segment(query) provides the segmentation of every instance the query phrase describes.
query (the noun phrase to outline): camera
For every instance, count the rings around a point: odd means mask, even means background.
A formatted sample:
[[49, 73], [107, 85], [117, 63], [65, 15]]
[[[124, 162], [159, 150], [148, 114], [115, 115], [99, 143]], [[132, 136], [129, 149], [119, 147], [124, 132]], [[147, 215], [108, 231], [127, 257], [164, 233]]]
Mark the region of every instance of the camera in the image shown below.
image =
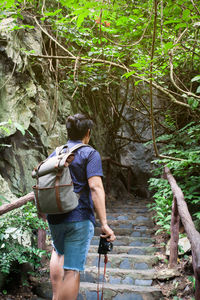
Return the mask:
[[101, 237], [100, 238], [98, 250], [98, 253], [101, 254], [107, 254], [107, 253], [112, 251], [113, 247], [113, 244], [110, 242], [106, 240], [108, 239]]

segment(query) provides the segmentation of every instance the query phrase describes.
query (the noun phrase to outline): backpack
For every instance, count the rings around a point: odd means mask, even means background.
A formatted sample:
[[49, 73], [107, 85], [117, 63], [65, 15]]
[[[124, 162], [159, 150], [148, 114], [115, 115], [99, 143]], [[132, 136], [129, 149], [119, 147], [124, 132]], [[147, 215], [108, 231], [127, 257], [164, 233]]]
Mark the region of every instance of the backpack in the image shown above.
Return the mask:
[[[38, 212], [42, 213], [51, 214], [60, 214], [70, 212], [78, 206], [78, 202], [80, 195], [74, 192], [74, 188], [69, 168], [70, 163], [74, 160], [74, 151], [79, 148], [85, 146], [90, 146], [85, 144], [80, 143], [69, 149], [67, 145], [61, 146], [56, 148], [56, 155], [47, 159], [43, 161], [34, 169], [32, 173], [32, 177], [37, 179], [37, 183], [33, 188], [35, 199], [36, 205]], [[66, 149], [65, 153], [62, 151]]]

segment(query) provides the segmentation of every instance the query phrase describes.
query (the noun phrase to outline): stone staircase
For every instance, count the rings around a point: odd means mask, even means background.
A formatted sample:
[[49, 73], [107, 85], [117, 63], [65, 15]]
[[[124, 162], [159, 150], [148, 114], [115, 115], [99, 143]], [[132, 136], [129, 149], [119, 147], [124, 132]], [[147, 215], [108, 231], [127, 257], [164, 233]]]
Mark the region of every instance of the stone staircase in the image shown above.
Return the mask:
[[[108, 261], [106, 271], [106, 281], [104, 285], [104, 300], [142, 300], [163, 299], [160, 289], [156, 286], [152, 286], [155, 271], [152, 266], [158, 261], [154, 254], [155, 250], [153, 237], [154, 231], [154, 225], [149, 211], [147, 207], [147, 200], [139, 199], [133, 202], [119, 203], [115, 203], [113, 207], [107, 205], [107, 216], [110, 226], [115, 232], [117, 239], [114, 243], [114, 247], [112, 252], [108, 254]], [[98, 254], [97, 252], [99, 240], [100, 229], [97, 226], [88, 257], [85, 272], [81, 276], [80, 293], [77, 300], [97, 300], [97, 294]], [[104, 257], [102, 254], [101, 264], [100, 289], [103, 276]]]

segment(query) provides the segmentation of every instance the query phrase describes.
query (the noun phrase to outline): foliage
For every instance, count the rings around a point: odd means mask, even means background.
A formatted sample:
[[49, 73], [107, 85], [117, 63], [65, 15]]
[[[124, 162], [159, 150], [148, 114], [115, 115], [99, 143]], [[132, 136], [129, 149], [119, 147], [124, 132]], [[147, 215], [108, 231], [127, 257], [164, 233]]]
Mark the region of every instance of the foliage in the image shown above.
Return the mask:
[[[10, 0], [1, 2], [1, 17], [10, 16], [18, 21], [14, 29], [20, 31], [33, 30], [23, 26], [38, 26], [32, 17], [27, 25], [26, 11], [31, 11], [31, 16], [36, 16], [45, 33], [47, 27], [51, 26], [50, 34], [54, 37], [49, 43], [44, 42], [44, 53], [51, 55], [67, 55], [69, 59], [60, 59], [59, 61], [49, 60], [49, 69], [55, 72], [60, 88], [67, 89], [74, 111], [80, 111], [92, 115], [95, 120], [100, 120], [107, 130], [107, 135], [102, 136], [107, 144], [106, 138], [112, 141], [115, 150], [116, 144], [123, 148], [125, 137], [119, 133], [119, 129], [125, 123], [131, 132], [132, 140], [143, 142], [135, 128], [137, 120], [130, 121], [125, 117], [127, 106], [131, 114], [135, 115], [142, 120], [144, 115], [151, 120], [150, 107], [147, 89], [141, 89], [144, 83], [149, 84], [152, 78], [154, 88], [162, 99], [155, 111], [165, 118], [165, 122], [161, 121], [162, 129], [174, 131], [186, 125], [188, 121], [188, 108], [190, 112], [190, 116], [196, 120], [199, 113], [199, 59], [200, 51], [198, 45], [200, 5], [189, 0], [163, 1], [150, 0], [146, 1], [130, 1], [126, 0], [108, 1], [62, 0], [56, 1]], [[22, 51], [31, 59], [38, 56], [32, 55], [30, 48]], [[153, 58], [151, 57], [152, 43], [155, 43]], [[168, 106], [168, 122], [164, 114]], [[150, 73], [150, 64], [153, 64], [153, 69]], [[56, 38], [60, 44], [54, 44]], [[183, 118], [179, 118], [180, 110]], [[60, 48], [61, 43], [65, 50]], [[154, 31], [156, 35], [153, 41]]]
[[[164, 164], [169, 167], [179, 186], [183, 190], [184, 197], [190, 209], [192, 206], [195, 219], [200, 219], [200, 215], [198, 211], [200, 207], [200, 151], [199, 147], [200, 137], [200, 124], [192, 122], [188, 124], [188, 125], [176, 132], [176, 135], [165, 135], [160, 137], [159, 140], [165, 141], [166, 145], [162, 147], [162, 154], [179, 158], [183, 160], [176, 160], [164, 159], [154, 161], [155, 165], [157, 166], [153, 172], [156, 177], [152, 177], [149, 182], [150, 184], [150, 188], [155, 192], [154, 196], [155, 202], [152, 206], [152, 209], [156, 211], [156, 216], [157, 224], [161, 225], [161, 227], [169, 232], [170, 226], [172, 202], [172, 194], [170, 186], [167, 181], [167, 180], [157, 177], [162, 175]], [[196, 211], [194, 214], [194, 207]]]
[[188, 279], [192, 284], [193, 286], [194, 291], [195, 289], [195, 277], [193, 276], [189, 276]]
[[170, 230], [171, 212], [173, 196], [169, 185], [167, 181], [163, 179], [153, 178], [152, 177], [149, 181], [150, 185], [149, 186], [150, 190], [154, 191], [153, 197], [155, 202], [150, 205], [151, 209], [155, 211], [156, 213], [154, 217], [154, 218], [156, 222], [161, 228], [162, 229], [158, 229], [156, 233], [158, 233], [163, 230], [170, 234]]
[[21, 264], [28, 262], [36, 268], [39, 266], [41, 257], [45, 254], [44, 250], [37, 249], [37, 240], [36, 233], [37, 229], [41, 228], [46, 229], [46, 224], [40, 219], [38, 219], [36, 209], [32, 203], [28, 203], [21, 208], [7, 213], [1, 217], [0, 226], [0, 271], [3, 273], [10, 273], [16, 263]]

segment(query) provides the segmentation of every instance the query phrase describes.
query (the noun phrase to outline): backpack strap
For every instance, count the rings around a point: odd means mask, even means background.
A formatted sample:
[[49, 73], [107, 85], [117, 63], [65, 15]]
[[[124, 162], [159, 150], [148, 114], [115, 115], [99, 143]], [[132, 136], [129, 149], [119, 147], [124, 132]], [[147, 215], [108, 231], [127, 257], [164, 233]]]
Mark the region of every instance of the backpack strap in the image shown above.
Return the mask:
[[87, 146], [91, 147], [90, 145], [81, 143], [79, 143], [77, 144], [69, 149], [69, 148], [68, 147], [67, 145], [64, 145], [57, 147], [55, 151], [56, 151], [56, 155], [59, 155], [65, 147], [66, 148], [67, 148], [70, 150], [68, 151], [69, 155], [79, 148], [82, 147]]
[[87, 146], [91, 147], [91, 146], [87, 144], [86, 144], [81, 143], [77, 144], [71, 148], [69, 150], [70, 154], [71, 153], [80, 148], [81, 147]]
[[67, 146], [63, 145], [62, 146], [56, 147], [55, 152], [56, 152], [56, 156], [60, 154], [62, 150]]

